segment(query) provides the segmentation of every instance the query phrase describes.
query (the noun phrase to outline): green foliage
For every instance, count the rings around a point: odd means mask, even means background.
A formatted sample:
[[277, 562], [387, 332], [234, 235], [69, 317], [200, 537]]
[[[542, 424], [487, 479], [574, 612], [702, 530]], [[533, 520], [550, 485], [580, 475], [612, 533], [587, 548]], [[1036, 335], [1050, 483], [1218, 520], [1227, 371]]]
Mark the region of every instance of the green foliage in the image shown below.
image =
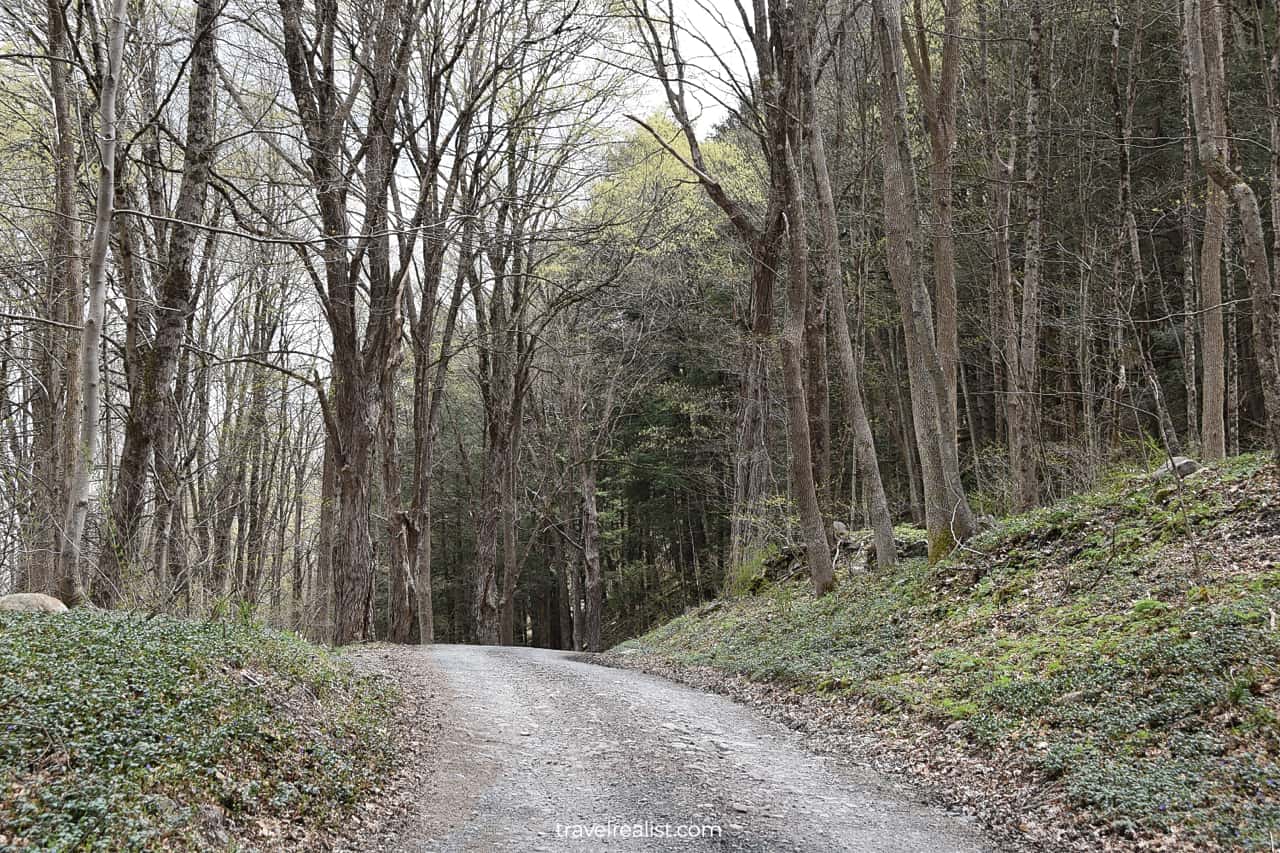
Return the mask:
[[765, 577], [766, 563], [778, 554], [778, 547], [770, 543], [745, 557], [737, 566], [730, 569], [725, 582], [725, 594], [732, 597], [758, 593], [762, 589]]
[[894, 727], [906, 711], [922, 725], [956, 726], [978, 753], [1009, 744], [1044, 744], [1025, 754], [1047, 779], [1060, 779], [1070, 800], [1114, 833], [1177, 830], [1190, 842], [1266, 850], [1280, 827], [1280, 730], [1275, 719], [1280, 686], [1280, 634], [1273, 625], [1280, 608], [1280, 575], [1270, 562], [1280, 544], [1274, 513], [1275, 475], [1261, 455], [1238, 457], [1188, 479], [1169, 493], [1146, 476], [1112, 475], [1100, 490], [1007, 520], [935, 567], [908, 560], [889, 573], [858, 573], [818, 600], [800, 583], [770, 586], [763, 594], [727, 601], [668, 625], [631, 645], [680, 663], [697, 664], [850, 697]]
[[197, 814], [201, 805], [218, 805], [234, 824], [274, 818], [320, 826], [353, 806], [391, 759], [387, 720], [396, 696], [384, 684], [353, 675], [349, 667], [296, 637], [239, 623], [193, 623], [162, 617], [147, 619], [75, 610], [61, 617], [0, 613], [0, 707], [6, 709], [0, 727], [0, 825], [16, 845], [20, 839], [49, 850], [133, 850], [199, 847], [210, 843]]

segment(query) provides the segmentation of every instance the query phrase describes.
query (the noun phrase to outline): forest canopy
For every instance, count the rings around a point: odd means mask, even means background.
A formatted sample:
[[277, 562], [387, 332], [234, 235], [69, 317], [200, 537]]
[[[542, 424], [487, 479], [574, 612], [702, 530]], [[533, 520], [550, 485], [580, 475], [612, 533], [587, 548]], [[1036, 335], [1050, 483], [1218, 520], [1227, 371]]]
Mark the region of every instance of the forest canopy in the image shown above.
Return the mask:
[[1090, 488], [1116, 463], [1280, 450], [1280, 5], [1221, 2], [989, 0], [491, 0], [18, 2], [0, 14], [0, 592], [42, 591], [76, 603], [205, 617], [239, 612], [321, 641], [482, 642], [598, 650], [778, 566], [803, 574], [821, 596], [854, 559], [885, 570], [917, 542], [937, 561], [998, 517]]

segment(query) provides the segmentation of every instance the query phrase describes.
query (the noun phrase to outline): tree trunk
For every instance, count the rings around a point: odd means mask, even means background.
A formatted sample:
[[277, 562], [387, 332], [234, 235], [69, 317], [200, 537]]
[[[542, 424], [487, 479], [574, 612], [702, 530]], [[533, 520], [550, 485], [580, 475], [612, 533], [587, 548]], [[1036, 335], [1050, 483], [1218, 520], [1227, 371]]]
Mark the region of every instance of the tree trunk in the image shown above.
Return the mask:
[[98, 442], [100, 399], [100, 345], [103, 329], [107, 281], [106, 266], [114, 208], [115, 166], [117, 141], [116, 99], [128, 26], [126, 0], [113, 0], [110, 13], [107, 63], [100, 87], [99, 166], [98, 192], [89, 262], [89, 302], [80, 340], [80, 368], [82, 411], [80, 440], [74, 460], [58, 564], [59, 592], [66, 605], [76, 606], [86, 598], [80, 565], [82, 535], [88, 512], [91, 476]]
[[[30, 549], [25, 568], [25, 588], [37, 592], [55, 592], [58, 554], [61, 546], [59, 527], [65, 512], [72, 471], [79, 444], [81, 427], [80, 336], [73, 329], [42, 323], [37, 333], [39, 344], [35, 360], [41, 365], [40, 380], [32, 385], [31, 403], [34, 434], [31, 446], [34, 489], [29, 507]], [[78, 161], [69, 82], [72, 48], [61, 3], [51, 0], [47, 5], [49, 72], [49, 87], [53, 110], [53, 154], [54, 188], [46, 314], [54, 322], [78, 327], [83, 315], [83, 265], [80, 227], [76, 203]]]
[[903, 82], [899, 0], [873, 0], [873, 14], [880, 57], [885, 208], [888, 268], [898, 301], [905, 335], [914, 421], [923, 477], [926, 523], [929, 533], [931, 561], [949, 554], [956, 543], [972, 536], [976, 528], [960, 477], [954, 443], [944, 441], [943, 426], [947, 392], [934, 335], [931, 301], [919, 267], [916, 186], [906, 131], [906, 106]]
[[373, 602], [373, 553], [369, 522], [370, 457], [376, 431], [378, 405], [369, 398], [368, 386], [337, 377], [348, 372], [337, 368], [342, 359], [335, 349], [335, 415], [341, 430], [337, 441], [334, 533], [332, 541], [332, 561], [334, 604], [333, 645], [342, 645], [372, 636]]
[[1016, 421], [1017, 444], [1011, 440], [1011, 469], [1015, 486], [1014, 505], [1018, 511], [1028, 510], [1039, 504], [1039, 482], [1036, 446], [1039, 423], [1040, 402], [1038, 397], [1041, 256], [1043, 239], [1041, 165], [1041, 128], [1040, 101], [1043, 93], [1044, 55], [1042, 44], [1042, 11], [1039, 2], [1032, 2], [1028, 64], [1029, 79], [1026, 112], [1027, 153], [1024, 183], [1028, 228], [1025, 248], [1018, 343], [1010, 369], [1018, 375], [1018, 382], [1010, 404], [1011, 420]]
[[935, 84], [930, 61], [931, 54], [921, 0], [913, 0], [915, 40], [906, 39], [907, 52], [921, 92], [930, 144], [930, 188], [935, 220], [932, 242], [936, 300], [937, 346], [947, 393], [943, 427], [945, 440], [955, 443], [958, 439], [957, 375], [960, 362], [953, 206], [953, 172], [952, 161], [956, 136], [956, 96], [959, 79], [960, 51], [963, 21], [961, 0], [945, 0], [940, 77]]
[[599, 545], [599, 523], [596, 499], [596, 468], [592, 461], [581, 466], [580, 486], [582, 531], [582, 550], [585, 573], [584, 620], [582, 641], [587, 651], [596, 652], [603, 651], [602, 627], [603, 615], [603, 581]]
[[[1270, 209], [1272, 232], [1272, 262], [1271, 303], [1255, 309], [1255, 318], [1259, 312], [1267, 315], [1267, 325], [1271, 326], [1272, 407], [1268, 413], [1273, 448], [1280, 454], [1280, 408], [1280, 388], [1275, 388], [1280, 382], [1276, 375], [1280, 370], [1280, 304], [1276, 304], [1280, 298], [1280, 2], [1275, 5], [1277, 31], [1273, 36], [1273, 51], [1268, 69], [1267, 86], [1267, 102], [1269, 109], [1269, 129], [1271, 153], [1270, 164]], [[1265, 331], [1255, 328], [1255, 340], [1265, 339]]]
[[787, 295], [787, 312], [781, 339], [783, 374], [788, 410], [788, 428], [793, 496], [798, 508], [805, 539], [809, 575], [816, 594], [825, 595], [834, 585], [833, 567], [826, 527], [819, 504], [811, 457], [810, 429], [803, 364], [806, 308], [809, 297], [807, 236], [805, 232], [803, 186], [792, 146], [799, 144], [800, 135], [797, 127], [785, 152], [787, 185], [789, 200], [788, 231], [790, 246], [790, 260]]
[[407, 263], [393, 276], [390, 269], [389, 190], [399, 150], [395, 137], [397, 110], [407, 77], [407, 65], [423, 6], [390, 0], [377, 7], [372, 22], [367, 71], [369, 100], [363, 136], [359, 141], [364, 171], [360, 196], [363, 218], [360, 240], [350, 241], [347, 200], [356, 188], [342, 134], [349, 121], [345, 106], [351, 99], [338, 91], [333, 42], [339, 27], [337, 4], [321, 4], [305, 16], [301, 0], [280, 0], [283, 57], [305, 139], [312, 186], [325, 239], [320, 250], [324, 271], [322, 300], [333, 340], [332, 401], [320, 392], [326, 427], [336, 457], [336, 507], [332, 556], [335, 621], [333, 642], [339, 645], [368, 638], [372, 630], [373, 551], [369, 531], [369, 484], [371, 454], [381, 414], [388, 365], [395, 357], [402, 324], [402, 293]]
[[[1226, 354], [1222, 297], [1222, 261], [1228, 213], [1228, 201], [1223, 189], [1212, 176], [1206, 176], [1205, 223], [1200, 252], [1200, 293], [1203, 378], [1202, 382], [1201, 453], [1207, 460], [1222, 459], [1226, 454], [1225, 398], [1226, 394]], [[1217, 74], [1205, 78], [1202, 62], [1200, 72], [1193, 71], [1189, 58], [1184, 65], [1196, 134], [1209, 134], [1213, 155], [1226, 160], [1228, 144], [1225, 123], [1225, 94], [1218, 85]], [[1198, 38], [1221, 39], [1216, 26], [1203, 33], [1198, 17], [1194, 25], [1184, 16], [1191, 14], [1191, 6], [1183, 3], [1183, 51], [1190, 56], [1192, 46], [1188, 40], [1194, 32]], [[1203, 90], [1203, 104], [1196, 104], [1196, 86]], [[1216, 13], [1206, 9], [1205, 14], [1216, 20]], [[1197, 158], [1203, 157], [1200, 151], [1201, 141], [1197, 146]], [[1204, 47], [1202, 41], [1197, 54], [1203, 55]], [[1195, 15], [1201, 14], [1196, 3]], [[1200, 125], [1202, 121], [1208, 124], [1202, 129]], [[1203, 118], [1196, 113], [1203, 109]]]
[[[1215, 89], [1225, 97], [1220, 21], [1216, 5], [1207, 5], [1202, 9], [1198, 0], [1184, 0], [1185, 51], [1191, 86], [1191, 97], [1197, 134], [1199, 161], [1210, 177], [1232, 200], [1239, 214], [1244, 242], [1244, 265], [1253, 305], [1253, 338], [1266, 412], [1268, 445], [1280, 455], [1280, 342], [1277, 338], [1276, 307], [1260, 210], [1256, 196], [1248, 183], [1231, 168], [1215, 139], [1214, 131], [1217, 126], [1212, 113], [1211, 91]], [[1215, 304], [1206, 297], [1206, 305]]]
[[198, 0], [190, 65], [183, 173], [165, 245], [167, 251], [162, 268], [155, 333], [143, 365], [138, 398], [131, 399], [111, 509], [111, 518], [105, 529], [101, 569], [107, 582], [97, 598], [110, 605], [123, 590], [126, 568], [135, 555], [145, 496], [145, 485], [157, 429], [172, 424], [166, 413], [180, 351], [197, 295], [193, 287], [191, 267], [205, 203], [206, 190], [216, 143], [214, 121], [216, 65], [216, 41], [214, 30], [223, 5], [215, 0]]
[[[855, 466], [868, 496], [870, 521], [876, 546], [877, 565], [882, 569], [890, 568], [896, 561], [896, 549], [891, 518], [879, 468], [878, 456], [867, 414], [845, 306], [845, 294], [836, 209], [827, 159], [822, 127], [818, 117], [816, 88], [812, 60], [811, 33], [805, 33], [800, 46], [799, 62], [804, 103], [802, 115], [810, 153], [810, 164], [814, 174], [821, 239], [821, 268], [825, 277], [825, 293], [830, 306], [830, 321], [837, 352], [845, 420], [853, 435]], [[801, 5], [800, 18], [809, 21], [807, 7]], [[856, 501], [856, 494], [851, 493], [850, 502]]]

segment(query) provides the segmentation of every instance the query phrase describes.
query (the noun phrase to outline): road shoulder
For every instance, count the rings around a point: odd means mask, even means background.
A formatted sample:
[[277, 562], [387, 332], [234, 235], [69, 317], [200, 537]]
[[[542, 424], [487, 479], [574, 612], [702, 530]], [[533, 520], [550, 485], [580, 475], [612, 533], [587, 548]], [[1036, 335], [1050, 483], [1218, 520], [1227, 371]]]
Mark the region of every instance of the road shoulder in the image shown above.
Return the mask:
[[457, 812], [463, 803], [444, 810], [442, 798], [464, 800], [485, 784], [481, 775], [471, 776], [472, 786], [440, 784], [450, 758], [442, 745], [448, 732], [457, 728], [446, 679], [440, 673], [424, 647], [376, 643], [346, 649], [343, 656], [359, 670], [388, 679], [398, 687], [403, 696], [392, 727], [399, 746], [395, 771], [385, 782], [379, 795], [362, 805], [358, 815], [342, 837], [331, 839], [332, 850], [368, 853], [400, 849], [402, 839], [427, 837], [441, 828], [429, 825], [435, 815]]

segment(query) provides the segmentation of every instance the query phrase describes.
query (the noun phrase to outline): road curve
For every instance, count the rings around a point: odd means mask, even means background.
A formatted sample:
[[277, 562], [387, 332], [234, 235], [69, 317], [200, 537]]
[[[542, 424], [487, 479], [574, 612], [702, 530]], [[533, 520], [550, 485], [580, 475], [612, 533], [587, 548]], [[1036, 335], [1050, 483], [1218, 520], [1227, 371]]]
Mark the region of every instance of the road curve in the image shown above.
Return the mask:
[[413, 797], [415, 814], [385, 849], [407, 853], [422, 851], [826, 851], [949, 852], [993, 849], [968, 822], [912, 799], [910, 791], [866, 769], [814, 755], [804, 749], [797, 735], [720, 696], [700, 692], [657, 677], [595, 665], [567, 653], [535, 649], [440, 645], [412, 651], [434, 674], [445, 701], [443, 731], [426, 784]]

